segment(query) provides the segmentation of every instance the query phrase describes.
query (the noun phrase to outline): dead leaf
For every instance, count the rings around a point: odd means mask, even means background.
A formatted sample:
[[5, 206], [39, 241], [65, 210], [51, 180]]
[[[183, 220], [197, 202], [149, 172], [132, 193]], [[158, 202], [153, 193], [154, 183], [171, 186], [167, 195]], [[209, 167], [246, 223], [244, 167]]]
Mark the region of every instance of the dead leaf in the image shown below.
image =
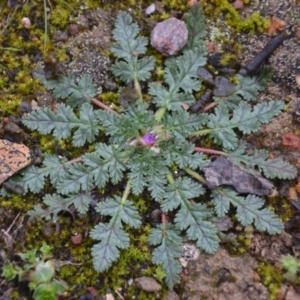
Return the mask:
[[13, 143], [6, 140], [0, 140], [0, 185], [7, 179], [17, 172], [31, 163], [31, 157], [29, 148], [22, 144]]
[[283, 30], [287, 27], [287, 23], [283, 20], [277, 17], [271, 17], [270, 22], [270, 26], [267, 30], [267, 34], [270, 35], [276, 34], [278, 31], [282, 31]]
[[247, 193], [258, 195], [260, 196], [265, 195], [269, 195], [274, 192], [275, 188], [271, 182], [264, 178], [260, 176], [255, 177], [255, 176], [246, 172], [241, 168], [238, 167], [223, 157], [221, 156], [215, 159], [209, 166], [204, 168], [204, 171], [208, 188], [212, 189], [218, 186], [225, 185], [230, 185], [234, 187], [239, 193]]

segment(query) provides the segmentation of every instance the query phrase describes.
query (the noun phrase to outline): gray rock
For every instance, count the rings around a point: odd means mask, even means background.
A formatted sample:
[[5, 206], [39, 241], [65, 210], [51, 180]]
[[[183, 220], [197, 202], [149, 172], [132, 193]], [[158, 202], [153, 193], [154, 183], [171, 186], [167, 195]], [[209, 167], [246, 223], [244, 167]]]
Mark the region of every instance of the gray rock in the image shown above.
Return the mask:
[[155, 292], [160, 290], [161, 288], [161, 286], [157, 281], [150, 277], [143, 276], [143, 277], [136, 278], [134, 281], [138, 288], [139, 288], [147, 292]]
[[188, 31], [186, 26], [184, 22], [173, 17], [160, 23], [155, 26], [151, 33], [151, 45], [157, 50], [165, 56], [171, 56], [175, 55], [184, 47], [187, 42], [188, 38]]

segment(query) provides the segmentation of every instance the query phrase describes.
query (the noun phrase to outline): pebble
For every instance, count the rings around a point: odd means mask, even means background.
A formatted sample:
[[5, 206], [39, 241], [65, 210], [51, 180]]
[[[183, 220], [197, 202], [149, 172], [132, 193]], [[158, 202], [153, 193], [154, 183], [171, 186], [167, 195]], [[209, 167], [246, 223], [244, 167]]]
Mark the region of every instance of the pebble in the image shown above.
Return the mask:
[[185, 23], [173, 17], [161, 22], [157, 23], [153, 29], [151, 33], [151, 45], [164, 56], [171, 56], [175, 55], [184, 47], [187, 42], [188, 38], [188, 31]]
[[77, 234], [71, 237], [72, 244], [73, 243], [74, 245], [78, 245], [81, 244], [83, 239], [82, 234]]
[[143, 290], [143, 291], [150, 292], [155, 292], [160, 290], [161, 289], [161, 285], [154, 279], [150, 277], [143, 276], [143, 277], [136, 278], [134, 281], [137, 287]]
[[145, 11], [147, 15], [149, 15], [155, 12], [155, 5], [153, 2], [151, 5], [147, 7]]

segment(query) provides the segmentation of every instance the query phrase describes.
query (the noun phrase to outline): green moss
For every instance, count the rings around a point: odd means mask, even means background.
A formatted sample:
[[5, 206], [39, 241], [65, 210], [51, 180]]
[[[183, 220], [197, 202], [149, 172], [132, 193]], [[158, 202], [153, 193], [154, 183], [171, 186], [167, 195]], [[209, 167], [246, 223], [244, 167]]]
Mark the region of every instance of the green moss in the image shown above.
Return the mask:
[[278, 270], [276, 267], [269, 263], [260, 263], [256, 271], [257, 271], [260, 276], [261, 280], [262, 283], [268, 288], [270, 295], [270, 300], [275, 299], [279, 289], [281, 287], [283, 279], [281, 270]]
[[270, 25], [269, 19], [261, 16], [259, 12], [255, 12], [250, 15], [247, 19], [242, 19], [238, 11], [226, 0], [202, 0], [201, 3], [205, 13], [209, 18], [217, 19], [220, 15], [224, 15], [228, 25], [238, 32], [242, 31], [254, 33], [258, 32], [261, 33], [265, 31]]

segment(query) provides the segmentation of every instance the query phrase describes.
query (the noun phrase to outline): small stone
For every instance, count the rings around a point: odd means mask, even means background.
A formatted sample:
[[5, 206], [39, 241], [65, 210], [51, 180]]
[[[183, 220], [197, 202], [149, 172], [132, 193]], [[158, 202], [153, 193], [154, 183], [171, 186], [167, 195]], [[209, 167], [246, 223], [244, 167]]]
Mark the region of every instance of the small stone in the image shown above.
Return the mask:
[[155, 26], [151, 33], [151, 45], [157, 50], [165, 56], [171, 56], [175, 55], [184, 47], [187, 42], [188, 38], [188, 31], [186, 26], [184, 22], [173, 17], [160, 23]]
[[143, 291], [150, 292], [155, 292], [160, 290], [161, 289], [161, 285], [155, 280], [153, 278], [144, 276], [145, 277], [140, 277], [135, 279], [134, 281], [138, 288], [142, 289]]
[[296, 135], [292, 133], [286, 133], [282, 135], [282, 143], [285, 148], [293, 150], [296, 150], [300, 149], [300, 138]]
[[70, 24], [68, 30], [68, 31], [69, 36], [74, 36], [78, 34], [79, 32], [79, 26], [75, 24]]
[[82, 242], [82, 234], [78, 234], [71, 237], [72, 244], [73, 243], [75, 245], [80, 245]]
[[147, 15], [149, 15], [155, 12], [155, 5], [153, 2], [151, 5], [147, 7], [145, 11]]
[[234, 92], [235, 88], [235, 85], [230, 82], [226, 77], [222, 76], [217, 76], [214, 81], [215, 85], [213, 92], [214, 96], [221, 97], [229, 96], [230, 95]]
[[197, 74], [205, 83], [213, 85], [214, 83], [213, 77], [211, 73], [210, 72], [205, 69], [207, 68], [199, 67], [197, 71]]
[[21, 23], [23, 26], [24, 27], [28, 29], [31, 27], [31, 22], [29, 18], [28, 17], [24, 17], [23, 19], [22, 17]]
[[238, 10], [242, 9], [244, 6], [243, 1], [241, 0], [237, 0], [232, 3], [232, 4], [235, 9]]

